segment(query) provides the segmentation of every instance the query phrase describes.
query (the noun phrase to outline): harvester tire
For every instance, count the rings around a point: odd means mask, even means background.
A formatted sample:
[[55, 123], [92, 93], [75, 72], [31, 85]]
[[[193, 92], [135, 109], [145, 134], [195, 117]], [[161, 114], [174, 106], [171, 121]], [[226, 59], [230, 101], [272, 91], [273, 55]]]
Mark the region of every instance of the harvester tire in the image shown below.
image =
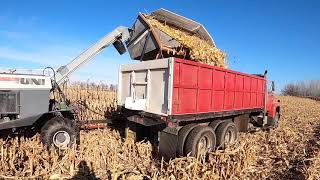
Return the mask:
[[200, 155], [205, 155], [215, 149], [216, 143], [216, 137], [214, 131], [211, 127], [205, 126], [197, 126], [190, 132], [187, 138], [185, 145], [185, 154], [187, 155], [190, 153], [191, 156], [196, 157]]
[[230, 121], [227, 121], [222, 123], [217, 127], [216, 131], [217, 147], [218, 148], [224, 149], [236, 143], [238, 136], [238, 130], [234, 122]]
[[41, 129], [41, 140], [44, 145], [50, 146], [52, 145], [57, 148], [61, 149], [65, 149], [76, 143], [76, 137], [77, 139], [76, 133], [75, 126], [73, 126], [73, 122], [71, 120], [61, 117], [54, 117], [45, 123]]
[[194, 128], [198, 125], [196, 124], [189, 124], [187, 125], [186, 125], [179, 130], [178, 137], [177, 150], [177, 154], [178, 156], [182, 156], [186, 155], [184, 153], [184, 148], [186, 140], [188, 135], [193, 129]]

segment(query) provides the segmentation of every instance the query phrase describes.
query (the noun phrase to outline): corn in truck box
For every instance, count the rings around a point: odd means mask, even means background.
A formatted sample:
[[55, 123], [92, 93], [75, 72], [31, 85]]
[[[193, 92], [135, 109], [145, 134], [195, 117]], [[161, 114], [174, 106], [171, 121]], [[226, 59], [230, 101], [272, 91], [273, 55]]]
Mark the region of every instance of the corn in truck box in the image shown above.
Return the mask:
[[118, 96], [118, 104], [126, 118], [127, 122], [126, 135], [129, 136], [129, 132], [133, 133], [135, 138], [139, 138], [139, 136], [148, 136], [153, 133], [149, 131], [156, 131], [155, 135], [158, 134], [160, 154], [167, 159], [177, 156], [182, 156], [190, 153], [195, 156], [199, 153], [204, 153], [219, 148], [224, 148], [234, 143], [237, 139], [239, 131], [247, 131], [250, 126], [275, 126], [279, 120], [280, 112], [279, 102], [274, 99], [273, 92], [268, 92], [266, 74], [262, 75], [252, 75], [238, 72], [231, 70], [187, 60], [176, 58], [165, 58], [165, 59], [145, 61], [134, 64], [121, 65], [119, 73]]

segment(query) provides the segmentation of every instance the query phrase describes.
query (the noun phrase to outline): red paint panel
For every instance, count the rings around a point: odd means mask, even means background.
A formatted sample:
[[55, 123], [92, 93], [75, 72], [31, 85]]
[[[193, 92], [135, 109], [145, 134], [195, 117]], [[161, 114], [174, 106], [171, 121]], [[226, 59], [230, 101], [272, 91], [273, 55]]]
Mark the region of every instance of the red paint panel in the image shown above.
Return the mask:
[[0, 77], [0, 81], [19, 81], [20, 79], [20, 78], [6, 77]]
[[256, 92], [258, 88], [258, 83], [257, 79], [253, 78], [251, 80], [251, 92]]
[[210, 112], [211, 108], [211, 90], [199, 90], [198, 101], [198, 112]]
[[208, 68], [200, 68], [199, 71], [199, 88], [202, 89], [211, 89], [212, 87], [212, 69]]
[[216, 90], [224, 90], [225, 86], [225, 73], [224, 71], [214, 70], [213, 71], [213, 89]]
[[224, 109], [227, 110], [231, 110], [233, 109], [234, 101], [234, 92], [226, 92], [225, 97], [225, 102], [224, 106], [225, 104]]
[[234, 107], [235, 109], [239, 109], [243, 108], [243, 92], [235, 92], [235, 103]]
[[181, 64], [180, 69], [181, 67], [180, 73], [181, 71], [180, 83], [182, 86], [190, 88], [195, 88], [197, 87], [198, 75], [198, 67], [193, 65], [185, 64]]
[[213, 91], [212, 96], [212, 111], [218, 111], [223, 110], [224, 106], [224, 91]]
[[174, 84], [172, 106], [172, 114], [189, 114], [204, 113], [224, 111], [237, 110], [255, 108], [263, 108], [264, 104], [264, 87], [266, 82], [264, 78], [259, 77], [213, 66], [203, 64], [192, 61], [183, 60], [175, 58], [174, 63]]
[[229, 91], [234, 91], [235, 89], [235, 74], [233, 73], [226, 73], [226, 81], [225, 79], [226, 83], [226, 90]]
[[257, 106], [264, 106], [264, 94], [259, 93], [257, 97]]
[[267, 81], [263, 80], [259, 80], [262, 82], [262, 92], [260, 93], [265, 93], [265, 89], [266, 85], [265, 82]]
[[264, 85], [263, 80], [258, 80], [258, 92], [262, 93], [264, 89]]
[[257, 94], [255, 93], [251, 93], [251, 97], [250, 106], [252, 107], [256, 107], [257, 105]]
[[244, 92], [243, 99], [243, 107], [245, 108], [249, 108], [250, 106], [250, 93], [248, 92]]
[[244, 87], [244, 85], [243, 80], [244, 82], [244, 77], [241, 75], [237, 75], [236, 78], [236, 89], [234, 90], [239, 91], [243, 91]]
[[174, 85], [179, 85], [180, 79], [180, 63], [176, 63], [174, 66], [174, 77], [173, 81]]
[[196, 109], [197, 101], [197, 89], [188, 89], [184, 88], [186, 89], [180, 89], [179, 92], [179, 98], [180, 102], [179, 103], [180, 109], [180, 113], [196, 113], [197, 107]]
[[174, 88], [173, 91], [173, 95], [172, 99], [173, 97], [172, 112], [174, 114], [179, 113], [179, 88]]
[[251, 78], [246, 76], [244, 78], [244, 91], [249, 92], [251, 89]]

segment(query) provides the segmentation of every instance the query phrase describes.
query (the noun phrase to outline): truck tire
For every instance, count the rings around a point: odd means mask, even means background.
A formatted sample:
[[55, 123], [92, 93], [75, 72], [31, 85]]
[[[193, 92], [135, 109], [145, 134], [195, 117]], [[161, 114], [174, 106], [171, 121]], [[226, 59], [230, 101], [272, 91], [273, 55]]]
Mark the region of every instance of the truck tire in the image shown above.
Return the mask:
[[221, 120], [216, 120], [212, 122], [209, 124], [209, 128], [210, 127], [215, 131], [218, 126], [224, 121]]
[[200, 126], [196, 126], [189, 134], [186, 141], [185, 146], [185, 155], [191, 153], [191, 156], [195, 157], [199, 154], [200, 155], [204, 155], [211, 151], [215, 148], [216, 144], [216, 137], [214, 131], [211, 127], [206, 126], [202, 126], [198, 125]]
[[76, 143], [76, 133], [75, 128], [71, 120], [61, 117], [54, 117], [45, 123], [41, 129], [41, 140], [43, 144], [49, 146], [53, 145], [55, 147], [60, 149], [64, 149], [69, 147], [73, 144]]
[[230, 121], [227, 121], [222, 123], [217, 127], [216, 132], [217, 147], [223, 149], [224, 149], [235, 143], [238, 137], [238, 130], [234, 122]]
[[184, 148], [185, 142], [189, 133], [198, 125], [196, 124], [189, 124], [185, 126], [179, 131], [178, 136], [177, 150], [177, 154], [178, 156], [182, 156], [186, 155], [184, 153]]
[[271, 128], [276, 128], [278, 126], [280, 117], [279, 111], [278, 113], [277, 111], [274, 118], [268, 118], [268, 123], [267, 121], [268, 126], [273, 127]]

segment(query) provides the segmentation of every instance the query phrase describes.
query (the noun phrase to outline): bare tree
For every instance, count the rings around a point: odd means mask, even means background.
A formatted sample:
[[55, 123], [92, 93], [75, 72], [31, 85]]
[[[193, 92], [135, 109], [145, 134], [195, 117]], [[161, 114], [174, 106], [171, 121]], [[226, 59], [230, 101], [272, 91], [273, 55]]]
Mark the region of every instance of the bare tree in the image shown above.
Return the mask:
[[320, 80], [313, 80], [309, 81], [301, 81], [294, 83], [290, 83], [285, 86], [282, 91], [282, 94], [286, 95], [299, 96], [305, 96], [320, 97]]

